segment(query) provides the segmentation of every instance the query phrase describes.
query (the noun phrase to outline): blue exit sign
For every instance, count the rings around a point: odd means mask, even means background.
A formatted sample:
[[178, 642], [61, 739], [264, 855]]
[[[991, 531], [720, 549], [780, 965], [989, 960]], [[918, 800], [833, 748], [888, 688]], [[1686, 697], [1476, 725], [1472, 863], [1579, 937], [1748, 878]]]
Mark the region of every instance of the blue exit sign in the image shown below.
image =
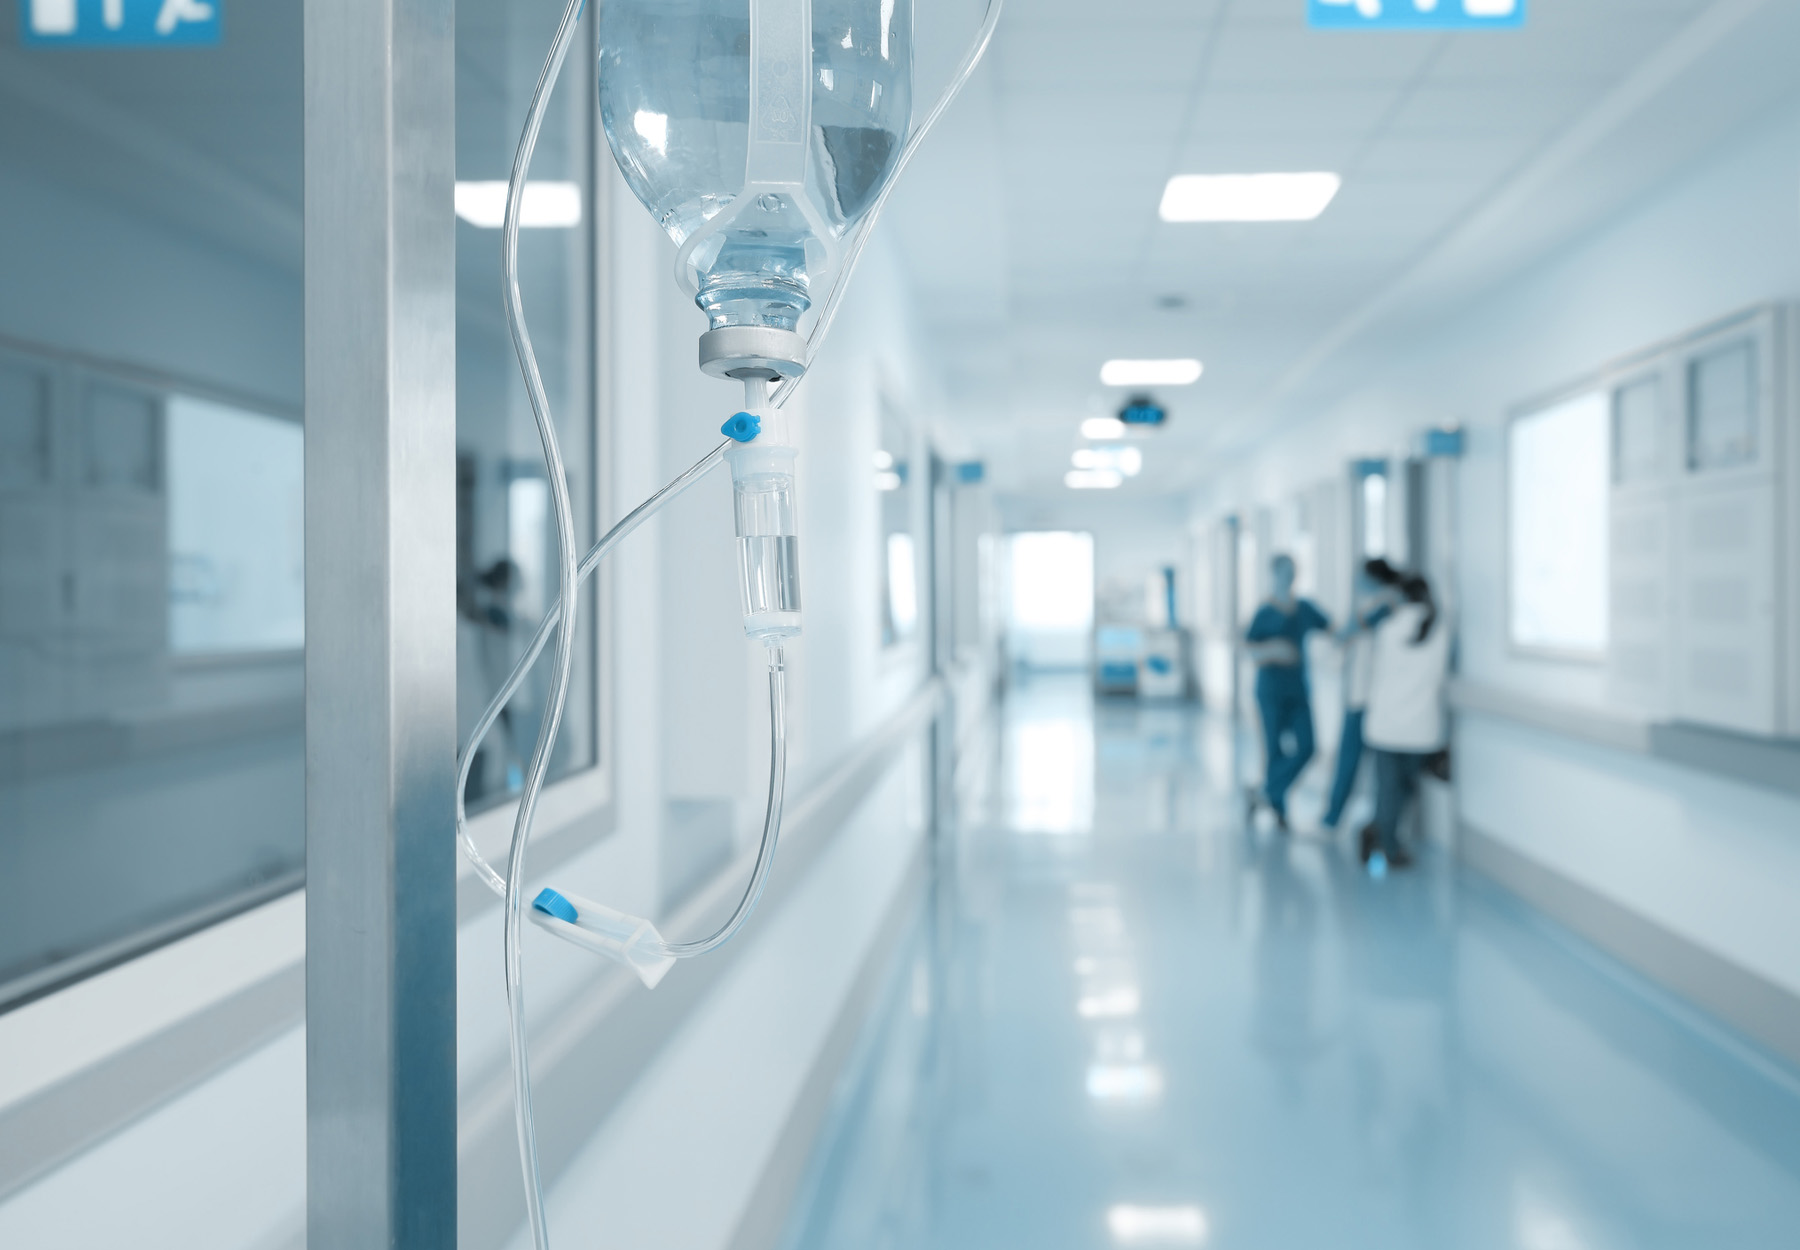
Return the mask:
[[19, 0], [23, 41], [34, 46], [208, 46], [220, 43], [223, 0]]
[[1524, 23], [1526, 0], [1307, 0], [1309, 23], [1312, 27], [1347, 29], [1481, 29], [1519, 27]]

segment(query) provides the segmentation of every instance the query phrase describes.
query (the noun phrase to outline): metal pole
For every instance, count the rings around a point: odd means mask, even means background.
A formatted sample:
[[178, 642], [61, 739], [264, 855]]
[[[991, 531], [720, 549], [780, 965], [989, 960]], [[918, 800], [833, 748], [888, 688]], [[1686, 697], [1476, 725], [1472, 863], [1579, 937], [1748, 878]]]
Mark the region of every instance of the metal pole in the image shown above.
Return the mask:
[[456, 1243], [455, 910], [452, 798], [455, 742], [454, 479], [454, 21], [449, 0], [307, 0], [304, 9], [305, 196], [308, 1240], [313, 1250], [442, 1250]]

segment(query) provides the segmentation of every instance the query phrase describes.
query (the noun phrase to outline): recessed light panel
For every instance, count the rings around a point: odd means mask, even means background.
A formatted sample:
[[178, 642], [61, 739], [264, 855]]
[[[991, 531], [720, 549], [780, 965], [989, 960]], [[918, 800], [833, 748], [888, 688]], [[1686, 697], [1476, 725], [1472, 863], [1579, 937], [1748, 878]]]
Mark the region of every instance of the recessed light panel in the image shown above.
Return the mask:
[[1095, 417], [1086, 419], [1081, 423], [1080, 430], [1082, 438], [1095, 441], [1105, 441], [1123, 438], [1127, 432], [1124, 422], [1115, 417]]
[[1212, 175], [1177, 175], [1167, 183], [1158, 212], [1163, 220], [1171, 222], [1270, 222], [1311, 220], [1320, 216], [1342, 185], [1338, 174], [1325, 172]]
[[1115, 470], [1099, 469], [1077, 470], [1068, 471], [1064, 476], [1065, 485], [1071, 489], [1112, 489], [1121, 486], [1124, 479], [1122, 474]]
[[1107, 1213], [1107, 1223], [1115, 1243], [1121, 1245], [1200, 1245], [1205, 1241], [1208, 1229], [1205, 1213], [1199, 1206], [1187, 1204], [1164, 1206], [1121, 1204], [1110, 1207]]
[[[578, 225], [582, 218], [581, 188], [576, 182], [532, 181], [525, 186], [520, 213], [520, 228], [566, 228]], [[454, 209], [457, 217], [479, 228], [497, 229], [503, 226], [508, 185], [505, 181], [458, 181], [454, 188]]]
[[1087, 470], [1114, 470], [1127, 477], [1136, 476], [1142, 469], [1142, 453], [1136, 446], [1119, 447], [1077, 448], [1072, 455], [1073, 468]]
[[1191, 384], [1199, 379], [1203, 370], [1202, 363], [1197, 359], [1184, 358], [1180, 359], [1116, 359], [1105, 362], [1099, 375], [1103, 385], [1120, 387], [1135, 386], [1170, 386]]

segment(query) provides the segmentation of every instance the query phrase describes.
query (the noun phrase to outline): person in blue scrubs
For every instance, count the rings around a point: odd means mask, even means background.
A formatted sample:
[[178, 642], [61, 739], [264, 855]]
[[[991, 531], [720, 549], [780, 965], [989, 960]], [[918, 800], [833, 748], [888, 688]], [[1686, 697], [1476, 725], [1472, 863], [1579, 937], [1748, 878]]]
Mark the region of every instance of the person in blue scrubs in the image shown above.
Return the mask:
[[1247, 649], [1258, 665], [1255, 692], [1264, 733], [1266, 763], [1264, 795], [1280, 829], [1288, 829], [1286, 802], [1290, 788], [1313, 755], [1315, 741], [1305, 658], [1305, 637], [1311, 632], [1330, 629], [1330, 621], [1317, 605], [1294, 595], [1296, 568], [1291, 556], [1277, 553], [1270, 562], [1272, 595], [1256, 612], [1246, 633]]
[[1325, 829], [1336, 829], [1353, 790], [1364, 751], [1363, 725], [1371, 678], [1373, 629], [1386, 617], [1400, 597], [1397, 588], [1400, 575], [1382, 558], [1367, 560], [1357, 573], [1356, 606], [1339, 636], [1343, 648], [1344, 712], [1336, 758], [1332, 790], [1322, 824]]

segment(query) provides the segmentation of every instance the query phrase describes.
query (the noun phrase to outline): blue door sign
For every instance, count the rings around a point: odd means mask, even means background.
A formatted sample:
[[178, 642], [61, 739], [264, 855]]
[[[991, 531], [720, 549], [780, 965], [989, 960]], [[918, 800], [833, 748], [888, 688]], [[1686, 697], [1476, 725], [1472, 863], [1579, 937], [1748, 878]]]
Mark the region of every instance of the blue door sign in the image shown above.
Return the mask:
[[1307, 0], [1309, 24], [1314, 27], [1344, 29], [1474, 29], [1520, 27], [1524, 23], [1526, 0]]
[[19, 0], [23, 42], [35, 46], [211, 46], [221, 42], [223, 0]]

